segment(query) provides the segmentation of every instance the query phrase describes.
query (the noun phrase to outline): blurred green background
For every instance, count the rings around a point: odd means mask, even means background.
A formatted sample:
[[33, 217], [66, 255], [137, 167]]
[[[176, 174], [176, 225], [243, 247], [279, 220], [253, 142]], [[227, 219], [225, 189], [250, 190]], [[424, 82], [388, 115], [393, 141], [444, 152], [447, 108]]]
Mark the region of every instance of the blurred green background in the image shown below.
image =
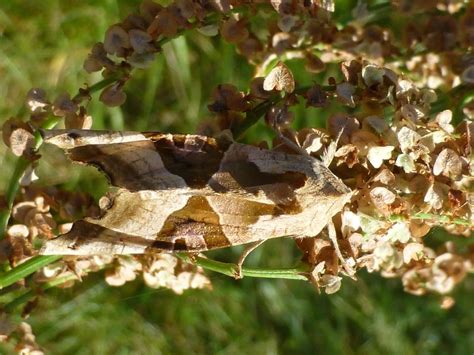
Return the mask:
[[[455, 291], [455, 307], [447, 311], [439, 307], [441, 298], [436, 296], [417, 297], [404, 293], [400, 282], [362, 273], [358, 282], [344, 280], [341, 291], [331, 296], [320, 294], [308, 283], [293, 281], [246, 279], [238, 281], [216, 274], [210, 274], [214, 291], [189, 291], [179, 297], [170, 291], [149, 289], [139, 280], [118, 288], [107, 287], [101, 274], [91, 276], [73, 288], [48, 292], [28, 320], [46, 353], [63, 354], [292, 354], [472, 354], [474, 350], [474, 284], [472, 276]], [[82, 63], [93, 44], [102, 39], [107, 27], [137, 8], [138, 0], [66, 1], [50, 0], [38, 1], [5, 0], [0, 2], [0, 121], [25, 112], [24, 97], [31, 87], [42, 87], [49, 93], [51, 101], [64, 90], [74, 94], [81, 85], [98, 81], [99, 75], [87, 75], [82, 69]], [[236, 55], [232, 45], [194, 33], [171, 41], [149, 70], [135, 72], [135, 76], [127, 85], [128, 100], [122, 108], [107, 108], [98, 102], [96, 94], [88, 109], [94, 118], [94, 128], [153, 130], [172, 132], [193, 132], [201, 119], [208, 117], [207, 106], [212, 89], [219, 83], [232, 83], [242, 89], [246, 87], [253, 70], [243, 58]], [[105, 178], [89, 169], [72, 167], [57, 151], [44, 150], [38, 175], [42, 184], [62, 184], [65, 188], [86, 190], [98, 197], [106, 190]], [[249, 258], [249, 265], [290, 266], [297, 260], [293, 242], [286, 240], [267, 242]], [[0, 143], [0, 189], [4, 190], [14, 159]], [[303, 117], [297, 114], [300, 124], [315, 125], [321, 118], [321, 113], [313, 109]], [[337, 1], [337, 12], [345, 18], [355, 1]], [[238, 258], [238, 249], [214, 254], [217, 258]], [[254, 137], [269, 138], [262, 127], [253, 130]], [[0, 344], [0, 352], [10, 352], [11, 348]]]

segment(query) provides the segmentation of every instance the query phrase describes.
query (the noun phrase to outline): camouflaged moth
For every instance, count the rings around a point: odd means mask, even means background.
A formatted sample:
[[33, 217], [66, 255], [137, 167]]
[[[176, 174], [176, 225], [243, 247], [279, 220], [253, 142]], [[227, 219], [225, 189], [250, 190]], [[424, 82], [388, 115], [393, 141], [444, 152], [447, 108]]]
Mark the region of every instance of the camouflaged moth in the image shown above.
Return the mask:
[[73, 161], [96, 166], [108, 176], [110, 184], [119, 188], [111, 203], [99, 219], [87, 218], [77, 221], [69, 232], [45, 243], [41, 254], [76, 255], [113, 254], [139, 254], [153, 249], [165, 251], [198, 252], [281, 237], [312, 237], [317, 235], [350, 199], [351, 190], [318, 160], [309, 156], [286, 153], [204, 136], [154, 133], [116, 132], [85, 130], [52, 130], [42, 132], [46, 141], [63, 149]]

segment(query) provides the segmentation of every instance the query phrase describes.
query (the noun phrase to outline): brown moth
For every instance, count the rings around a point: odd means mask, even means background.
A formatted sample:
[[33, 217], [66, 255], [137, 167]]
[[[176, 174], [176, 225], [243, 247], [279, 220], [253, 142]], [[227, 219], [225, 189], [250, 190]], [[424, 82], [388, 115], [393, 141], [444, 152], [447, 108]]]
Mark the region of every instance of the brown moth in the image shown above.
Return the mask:
[[108, 176], [111, 184], [119, 188], [112, 201], [99, 219], [87, 218], [77, 221], [69, 232], [45, 243], [41, 254], [76, 255], [117, 254], [140, 254], [150, 250], [198, 252], [281, 237], [315, 237], [350, 199], [351, 191], [327, 168], [319, 161], [309, 156], [285, 153], [219, 139], [196, 135], [78, 130], [52, 130], [42, 132], [46, 141], [63, 149], [73, 161], [96, 166]]

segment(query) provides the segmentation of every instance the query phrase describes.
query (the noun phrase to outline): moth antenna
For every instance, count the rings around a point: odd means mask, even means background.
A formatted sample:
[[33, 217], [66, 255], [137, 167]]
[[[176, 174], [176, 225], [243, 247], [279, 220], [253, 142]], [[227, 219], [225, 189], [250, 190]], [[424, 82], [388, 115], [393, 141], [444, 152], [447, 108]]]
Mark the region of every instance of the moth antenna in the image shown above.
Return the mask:
[[339, 132], [337, 136], [335, 141], [333, 141], [329, 144], [328, 148], [325, 149], [321, 157], [324, 166], [329, 167], [333, 160], [334, 159], [338, 144], [343, 132], [346, 127], [347, 123], [346, 122]]
[[284, 135], [278, 127], [274, 127], [274, 129], [279, 138], [290, 148], [299, 153], [306, 156], [310, 156], [310, 154], [304, 149], [299, 145], [289, 139]]
[[327, 225], [327, 227], [328, 235], [335, 249], [335, 251], [342, 265], [348, 276], [355, 280], [355, 270], [351, 267], [350, 266], [344, 258], [341, 251], [340, 250], [337, 240], [337, 235], [336, 230], [334, 224], [332, 220], [331, 219]]
[[234, 277], [235, 279], [239, 279], [243, 278], [242, 268], [245, 261], [248, 256], [256, 249], [262, 244], [266, 241], [264, 240], [258, 240], [247, 245], [244, 250], [240, 256], [238, 261], [236, 265], [235, 275]]

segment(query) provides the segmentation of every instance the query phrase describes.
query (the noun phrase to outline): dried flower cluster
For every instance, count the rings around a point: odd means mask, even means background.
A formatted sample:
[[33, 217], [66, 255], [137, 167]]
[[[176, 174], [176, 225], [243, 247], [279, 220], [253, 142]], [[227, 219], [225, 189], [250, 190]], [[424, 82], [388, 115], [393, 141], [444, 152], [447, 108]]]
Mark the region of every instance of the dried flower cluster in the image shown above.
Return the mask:
[[113, 268], [108, 270], [106, 274], [106, 282], [112, 286], [121, 286], [127, 282], [134, 280], [139, 272], [143, 274], [143, 279], [146, 285], [152, 288], [157, 288], [164, 287], [172, 290], [177, 294], [182, 294], [185, 289], [194, 289], [211, 288], [210, 280], [204, 275], [202, 269], [182, 262], [176, 257], [171, 254], [164, 254], [147, 255], [144, 257], [135, 258], [124, 256], [116, 258]]
[[[36, 255], [42, 242], [67, 231], [78, 217], [100, 215], [100, 209], [86, 193], [65, 191], [55, 187], [41, 188], [34, 173], [41, 137], [38, 130], [62, 122], [66, 128], [91, 129], [92, 121], [85, 108], [92, 92], [101, 90], [100, 101], [109, 106], [117, 106], [126, 102], [125, 83], [131, 79], [135, 68], [144, 69], [152, 62], [164, 43], [188, 30], [195, 29], [205, 36], [219, 35], [255, 66], [255, 75], [245, 92], [230, 84], [222, 84], [214, 89], [208, 108], [216, 119], [199, 127], [199, 133], [216, 136], [232, 132], [235, 140], [262, 117], [275, 134], [273, 149], [312, 156], [322, 160], [353, 192], [351, 200], [324, 233], [314, 238], [296, 239], [302, 252], [307, 278], [327, 293], [337, 292], [345, 275], [354, 278], [359, 268], [401, 279], [406, 291], [419, 296], [429, 292], [448, 294], [474, 270], [474, 248], [457, 248], [457, 240], [472, 238], [474, 227], [474, 121], [474, 101], [471, 94], [474, 81], [474, 6], [460, 1], [394, 1], [369, 8], [360, 1], [352, 13], [353, 21], [336, 21], [334, 1], [230, 1], [177, 0], [166, 6], [145, 0], [137, 12], [108, 28], [103, 42], [94, 45], [84, 64], [86, 72], [101, 71], [104, 79], [100, 84], [80, 90], [75, 97], [63, 93], [51, 102], [40, 88], [28, 93], [27, 104], [31, 113], [28, 122], [14, 117], [3, 124], [3, 141], [25, 166], [0, 206], [6, 213], [5, 237], [0, 242], [0, 262], [14, 269]], [[199, 266], [186, 263], [174, 254], [155, 254], [123, 256], [66, 257], [37, 270], [33, 278], [15, 286], [27, 289], [33, 282], [48, 288], [52, 283], [67, 286], [93, 272], [105, 269], [106, 283], [120, 286], [141, 276], [150, 288], [166, 287], [178, 294], [189, 288], [210, 288], [210, 282]], [[304, 128], [297, 131], [290, 126], [297, 112], [293, 108], [302, 104], [309, 110], [331, 110], [325, 128]], [[328, 71], [327, 81], [301, 87], [285, 61], [296, 60], [308, 76]], [[25, 353], [41, 353], [27, 325], [20, 325], [16, 331], [22, 334], [18, 348]], [[452, 235], [446, 243], [432, 242], [429, 232], [434, 228], [443, 228]], [[3, 316], [0, 320], [3, 341], [17, 328]], [[404, 17], [395, 34], [388, 13]], [[339, 72], [327, 69], [339, 63]]]
[[8, 318], [5, 313], [0, 316], [0, 341], [4, 342], [9, 340], [10, 338], [14, 337], [18, 338], [18, 342], [16, 344], [14, 349], [18, 354], [37, 355], [43, 355], [44, 353], [41, 348], [36, 342], [36, 338], [32, 331], [31, 326], [25, 322], [21, 322], [17, 325]]

